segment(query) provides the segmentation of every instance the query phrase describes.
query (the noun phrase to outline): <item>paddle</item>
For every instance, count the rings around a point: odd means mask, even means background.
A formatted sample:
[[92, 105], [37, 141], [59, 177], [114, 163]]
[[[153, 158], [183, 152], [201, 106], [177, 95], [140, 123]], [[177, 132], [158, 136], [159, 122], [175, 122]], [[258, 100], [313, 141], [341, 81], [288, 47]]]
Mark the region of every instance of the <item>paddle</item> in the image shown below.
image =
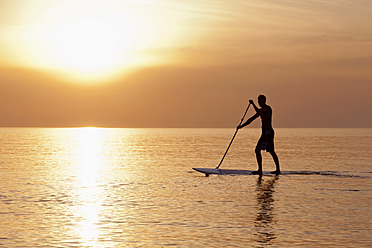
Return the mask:
[[[231, 140], [229, 145], [228, 145], [227, 149], [222, 158], [220, 162], [216, 168], [216, 169], [220, 169], [219, 168], [223, 161], [233, 141], [238, 131], [238, 128], [236, 128], [236, 130]], [[246, 114], [251, 104], [252, 103], [249, 103], [240, 122], [238, 126], [241, 125], [244, 120]]]

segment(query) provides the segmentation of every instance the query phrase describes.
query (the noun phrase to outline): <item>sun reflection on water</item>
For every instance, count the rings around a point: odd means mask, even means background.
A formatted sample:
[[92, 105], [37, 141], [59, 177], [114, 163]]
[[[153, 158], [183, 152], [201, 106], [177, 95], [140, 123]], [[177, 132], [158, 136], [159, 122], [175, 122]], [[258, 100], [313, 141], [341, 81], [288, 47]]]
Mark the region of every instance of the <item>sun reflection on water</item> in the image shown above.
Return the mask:
[[99, 215], [102, 210], [102, 188], [98, 186], [103, 183], [103, 168], [104, 164], [103, 146], [104, 130], [99, 128], [78, 128], [76, 134], [77, 144], [76, 151], [79, 157], [78, 164], [77, 178], [78, 196], [78, 207], [77, 212], [81, 220], [78, 226], [78, 232], [82, 240], [83, 246], [94, 247], [99, 247], [98, 239], [100, 235], [98, 227], [99, 221]]
[[77, 146], [79, 157], [79, 168], [78, 177], [82, 187], [87, 187], [96, 186], [100, 176], [100, 172], [102, 171], [103, 159], [104, 158], [102, 153], [103, 147], [103, 130], [96, 128], [82, 128], [78, 130], [77, 136], [78, 146]]

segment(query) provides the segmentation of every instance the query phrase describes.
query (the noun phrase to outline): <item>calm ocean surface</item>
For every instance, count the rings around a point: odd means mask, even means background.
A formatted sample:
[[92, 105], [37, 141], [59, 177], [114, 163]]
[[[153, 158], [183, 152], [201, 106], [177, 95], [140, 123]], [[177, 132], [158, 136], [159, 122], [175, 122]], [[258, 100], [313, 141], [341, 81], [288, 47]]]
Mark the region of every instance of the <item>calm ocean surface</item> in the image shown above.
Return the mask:
[[[276, 129], [276, 150], [280, 160], [282, 171], [297, 171], [278, 176], [259, 176], [248, 175], [224, 176], [212, 175], [208, 178], [190, 168], [195, 167], [216, 168], [235, 130], [231, 129], [115, 129], [93, 128], [43, 129], [29, 128], [0, 128], [0, 247], [239, 247], [372, 247], [372, 129]], [[257, 169], [254, 148], [261, 130], [247, 128], [239, 132], [221, 168], [226, 169]], [[269, 154], [263, 152], [263, 167], [265, 171], [274, 170], [274, 165]]]

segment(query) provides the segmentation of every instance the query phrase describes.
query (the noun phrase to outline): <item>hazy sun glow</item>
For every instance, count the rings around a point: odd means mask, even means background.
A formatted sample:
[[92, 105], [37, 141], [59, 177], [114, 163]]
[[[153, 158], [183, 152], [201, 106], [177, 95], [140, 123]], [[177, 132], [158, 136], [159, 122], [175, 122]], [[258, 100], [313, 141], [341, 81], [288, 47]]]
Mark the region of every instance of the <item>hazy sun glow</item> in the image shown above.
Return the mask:
[[158, 55], [150, 54], [158, 47], [163, 47], [175, 41], [176, 34], [167, 25], [166, 20], [161, 14], [148, 10], [142, 6], [129, 1], [115, 1], [103, 2], [81, 0], [83, 1], [57, 1], [43, 2], [39, 5], [31, 4], [26, 6], [29, 10], [22, 15], [24, 19], [37, 16], [37, 20], [33, 19], [33, 21], [16, 33], [18, 40], [16, 44], [19, 59], [30, 66], [47, 69], [56, 72], [61, 76], [80, 81], [101, 81], [125, 72], [142, 65], [162, 63], [167, 60], [165, 55]]
[[135, 61], [130, 61], [128, 54], [124, 54], [124, 48], [133, 48], [129, 42], [120, 44], [119, 41], [120, 40], [119, 33], [115, 26], [110, 23], [100, 22], [93, 19], [78, 19], [65, 22], [63, 21], [52, 23], [48, 26], [44, 35], [47, 42], [46, 46], [49, 53], [52, 64], [59, 67], [75, 73], [92, 73], [96, 72], [101, 73], [111, 71], [124, 62], [130, 63]]

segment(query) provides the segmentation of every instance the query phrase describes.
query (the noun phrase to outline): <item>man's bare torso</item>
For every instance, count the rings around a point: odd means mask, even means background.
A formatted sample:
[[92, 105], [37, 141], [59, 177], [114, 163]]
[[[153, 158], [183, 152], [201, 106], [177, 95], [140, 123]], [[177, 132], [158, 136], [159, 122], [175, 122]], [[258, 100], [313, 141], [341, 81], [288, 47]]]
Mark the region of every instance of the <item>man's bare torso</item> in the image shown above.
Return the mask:
[[265, 129], [272, 129], [272, 110], [270, 106], [268, 105], [264, 105], [266, 106], [261, 107], [258, 112], [260, 116], [262, 124], [262, 128]]

